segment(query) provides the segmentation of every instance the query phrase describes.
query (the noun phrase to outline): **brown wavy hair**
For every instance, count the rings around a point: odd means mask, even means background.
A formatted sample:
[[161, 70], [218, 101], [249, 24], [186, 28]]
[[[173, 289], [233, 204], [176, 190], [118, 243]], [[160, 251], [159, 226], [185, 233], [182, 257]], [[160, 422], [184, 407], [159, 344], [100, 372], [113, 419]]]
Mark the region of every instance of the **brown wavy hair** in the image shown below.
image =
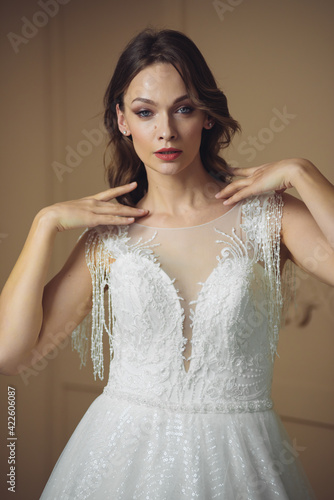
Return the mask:
[[240, 131], [240, 127], [237, 121], [232, 118], [229, 112], [226, 95], [218, 88], [214, 77], [198, 47], [187, 36], [180, 32], [168, 29], [156, 30], [148, 28], [141, 32], [130, 41], [120, 56], [113, 75], [104, 96], [104, 123], [109, 136], [109, 140], [106, 152], [110, 152], [110, 160], [107, 164], [105, 155], [106, 172], [110, 187], [114, 187], [134, 181], [138, 182], [138, 187], [132, 192], [117, 198], [120, 203], [133, 206], [145, 195], [148, 185], [146, 171], [143, 163], [135, 152], [131, 138], [121, 134], [118, 127], [116, 109], [118, 103], [120, 110], [124, 109], [123, 97], [133, 78], [143, 69], [155, 63], [168, 63], [173, 65], [183, 79], [190, 98], [197, 107], [205, 112], [214, 119], [214, 126], [211, 130], [203, 129], [200, 150], [201, 160], [205, 169], [214, 177], [223, 181], [229, 180], [230, 176], [227, 163], [219, 154], [220, 150], [227, 147], [236, 131]]

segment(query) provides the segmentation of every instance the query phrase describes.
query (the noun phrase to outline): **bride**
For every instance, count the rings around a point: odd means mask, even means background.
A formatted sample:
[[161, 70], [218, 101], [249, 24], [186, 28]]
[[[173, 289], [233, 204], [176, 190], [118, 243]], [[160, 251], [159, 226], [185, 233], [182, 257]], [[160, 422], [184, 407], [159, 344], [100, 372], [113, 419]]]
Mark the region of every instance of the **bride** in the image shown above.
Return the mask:
[[[230, 168], [218, 153], [229, 144], [239, 126], [229, 113], [226, 97], [218, 87], [200, 51], [184, 34], [170, 30], [145, 30], [130, 41], [120, 58], [105, 96], [105, 125], [110, 137], [111, 159], [108, 168], [109, 190], [77, 200], [58, 203], [41, 210], [35, 217], [23, 250], [3, 289], [0, 302], [0, 371], [12, 376], [42, 358], [63, 341], [49, 332], [63, 331], [70, 321], [74, 328], [92, 311], [91, 351], [95, 374], [103, 378], [102, 336], [105, 329], [109, 335], [112, 355], [109, 384], [83, 417], [54, 470], [41, 498], [139, 499], [210, 498], [266, 499], [277, 498], [314, 498], [297, 461], [279, 462], [287, 437], [272, 407], [270, 388], [273, 361], [282, 314], [284, 280], [281, 273], [286, 262], [292, 262], [325, 283], [334, 286], [334, 188], [309, 160], [294, 157], [250, 168]], [[46, 285], [46, 278], [56, 236], [61, 232], [77, 228], [86, 229], [60, 272]], [[83, 356], [86, 350], [87, 330], [73, 335]], [[320, 243], [329, 257], [314, 264], [315, 249]], [[302, 201], [284, 192], [295, 187]], [[145, 426], [144, 438], [132, 443]], [[260, 323], [250, 319], [261, 313]], [[278, 473], [270, 464], [280, 463]]]

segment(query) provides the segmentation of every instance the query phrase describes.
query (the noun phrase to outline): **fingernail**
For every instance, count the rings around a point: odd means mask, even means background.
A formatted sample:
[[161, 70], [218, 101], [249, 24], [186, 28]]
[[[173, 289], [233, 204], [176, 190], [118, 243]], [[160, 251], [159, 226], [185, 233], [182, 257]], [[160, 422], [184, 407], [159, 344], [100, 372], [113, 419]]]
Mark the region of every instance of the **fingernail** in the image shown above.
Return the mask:
[[144, 209], [138, 209], [139, 212], [144, 213], [148, 212], [148, 210]]

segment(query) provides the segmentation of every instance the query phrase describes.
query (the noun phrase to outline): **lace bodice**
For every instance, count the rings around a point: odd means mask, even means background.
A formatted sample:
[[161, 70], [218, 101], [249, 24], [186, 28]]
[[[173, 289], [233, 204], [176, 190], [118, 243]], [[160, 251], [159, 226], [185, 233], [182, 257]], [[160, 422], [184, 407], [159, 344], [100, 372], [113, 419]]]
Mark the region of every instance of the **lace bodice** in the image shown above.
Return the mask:
[[[92, 275], [93, 293], [91, 350], [95, 373], [103, 378], [103, 358], [102, 335], [105, 330], [109, 336], [111, 355], [109, 381], [103, 392], [145, 404], [181, 411], [200, 412], [235, 412], [264, 410], [273, 407], [270, 395], [273, 364], [281, 316], [282, 300], [279, 253], [282, 200], [279, 195], [262, 195], [239, 203], [217, 219], [202, 225], [185, 228], [153, 228], [137, 223], [127, 226], [105, 226], [91, 230], [87, 242], [87, 261]], [[86, 352], [82, 334], [77, 330], [73, 336], [75, 346]]]

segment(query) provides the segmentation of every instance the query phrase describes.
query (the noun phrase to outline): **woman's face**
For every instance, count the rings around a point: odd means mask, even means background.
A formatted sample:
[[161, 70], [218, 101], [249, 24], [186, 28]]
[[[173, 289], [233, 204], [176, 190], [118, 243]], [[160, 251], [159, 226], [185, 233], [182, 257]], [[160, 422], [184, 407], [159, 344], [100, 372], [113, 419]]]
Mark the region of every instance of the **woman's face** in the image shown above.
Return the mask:
[[[124, 109], [122, 113], [117, 105], [118, 122], [120, 131], [132, 136], [135, 151], [146, 167], [149, 176], [151, 170], [164, 174], [174, 175], [190, 167], [202, 167], [199, 151], [203, 127], [209, 128], [209, 119], [204, 112], [196, 108], [189, 98], [185, 85], [180, 75], [173, 65], [164, 63], [156, 63], [142, 70], [131, 82], [124, 96]], [[163, 148], [170, 151], [163, 152]]]

